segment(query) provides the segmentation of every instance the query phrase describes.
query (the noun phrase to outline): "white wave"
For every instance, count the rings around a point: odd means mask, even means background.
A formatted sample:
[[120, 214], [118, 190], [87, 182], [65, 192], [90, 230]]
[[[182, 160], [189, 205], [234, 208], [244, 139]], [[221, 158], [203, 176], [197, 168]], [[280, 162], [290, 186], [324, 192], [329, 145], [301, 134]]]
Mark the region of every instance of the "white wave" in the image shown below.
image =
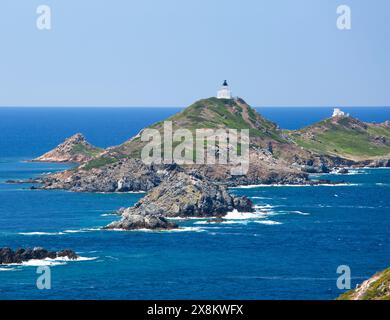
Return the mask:
[[76, 259], [71, 259], [68, 257], [58, 257], [55, 259], [52, 260], [63, 262], [71, 262], [78, 261], [76, 262], [83, 261], [92, 261], [97, 259], [99, 257], [86, 257], [80, 256]]
[[352, 186], [358, 186], [362, 184], [350, 183], [341, 183], [333, 184], [329, 183], [325, 183], [323, 184], [317, 184], [313, 185], [307, 184], [296, 185], [292, 184], [268, 184], [248, 185], [228, 188], [231, 189], [251, 189], [265, 187], [325, 187], [331, 187]]
[[264, 197], [256, 196], [252, 196], [254, 197], [249, 197], [253, 199], [267, 200], [271, 200], [274, 198], [268, 197]]
[[22, 235], [29, 236], [44, 235], [62, 235], [66, 233], [63, 232], [21, 232], [17, 234]]
[[234, 212], [230, 212], [225, 215], [227, 216], [224, 216], [224, 219], [231, 220], [243, 220], [260, 218], [265, 216], [265, 214], [264, 213], [254, 212], [255, 213], [249, 212], [239, 212], [236, 210], [232, 211]]
[[155, 230], [143, 228], [139, 229], [129, 230], [117, 228], [113, 229], [109, 229], [108, 231], [122, 232], [137, 232], [156, 233], [160, 233], [187, 232], [204, 232], [205, 230], [199, 227], [180, 227], [176, 229], [162, 230]]
[[259, 209], [265, 211], [269, 211], [273, 208], [276, 207], [268, 204], [265, 205], [255, 205], [254, 207], [255, 209]]
[[165, 230], [162, 232], [204, 232], [205, 230], [199, 227], [180, 227], [177, 229]]
[[101, 231], [101, 228], [80, 228], [82, 229], [70, 230], [72, 229], [63, 231], [65, 234], [68, 233], [83, 233], [88, 232]]
[[310, 215], [310, 213], [304, 212], [297, 210], [295, 211], [285, 211], [288, 213], [298, 214], [301, 215], [306, 215], [304, 216]]
[[257, 221], [252, 221], [255, 223], [267, 225], [280, 225], [283, 223], [279, 222], [270, 220], [255, 220]]
[[[200, 221], [193, 223], [198, 225], [219, 224], [246, 224], [249, 222], [245, 220], [223, 220], [225, 221], [217, 222]], [[211, 228], [215, 229], [218, 227], [209, 227], [208, 228]], [[203, 228], [207, 228], [207, 227], [205, 227]]]
[[54, 259], [47, 259], [39, 260], [31, 259], [33, 260], [26, 261], [21, 263], [20, 265], [25, 266], [30, 266], [34, 267], [43, 266], [53, 266], [64, 265], [67, 263], [65, 262], [57, 261]]
[[3, 272], [10, 271], [14, 271], [17, 269], [13, 268], [0, 268], [0, 272], [5, 271]]
[[74, 233], [81, 233], [88, 232], [99, 231], [102, 229], [98, 228], [84, 228], [80, 229], [72, 230], [71, 229], [58, 232], [22, 232], [18, 233], [19, 235], [32, 236], [43, 236], [41, 235], [47, 236], [64, 235]]
[[[360, 170], [349, 170], [349, 172], [347, 173], [340, 173], [337, 171], [332, 171], [328, 174], [333, 175], [347, 176], [350, 175], [359, 175], [368, 174], [368, 172]], [[325, 174], [323, 175], [328, 175], [326, 174]]]
[[210, 217], [167, 217], [168, 220], [178, 220], [178, 221], [182, 220], [186, 221], [187, 220], [205, 220], [215, 218], [217, 217], [208, 216]]
[[97, 259], [97, 257], [83, 257], [80, 256], [76, 259], [70, 259], [67, 257], [58, 257], [54, 259], [49, 258], [43, 259], [32, 259], [21, 263], [7, 264], [7, 266], [28, 266], [32, 267], [45, 266], [53, 266], [66, 265], [68, 261], [69, 262], [91, 261]]
[[244, 224], [244, 225], [248, 224], [249, 221], [245, 220], [228, 220], [221, 223], [224, 224]]

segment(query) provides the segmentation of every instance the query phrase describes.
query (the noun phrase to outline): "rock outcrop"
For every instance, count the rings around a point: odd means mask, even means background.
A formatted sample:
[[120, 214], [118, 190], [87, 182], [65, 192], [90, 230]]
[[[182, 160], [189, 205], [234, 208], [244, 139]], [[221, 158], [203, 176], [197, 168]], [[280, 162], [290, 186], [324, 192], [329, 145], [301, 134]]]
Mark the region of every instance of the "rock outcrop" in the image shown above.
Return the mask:
[[122, 220], [112, 223], [104, 229], [111, 229], [134, 230], [138, 230], [145, 229], [158, 231], [175, 229], [179, 228], [177, 224], [170, 222], [165, 218], [161, 216], [153, 215], [143, 215], [135, 213], [129, 213], [125, 211], [126, 215]]
[[0, 248], [0, 264], [18, 264], [26, 261], [33, 260], [41, 260], [49, 258], [52, 259], [61, 258], [65, 257], [71, 260], [76, 260], [78, 257], [74, 251], [70, 250], [65, 250], [56, 252], [54, 251], [49, 251], [41, 247], [37, 247], [33, 249], [26, 249], [20, 248], [15, 251], [10, 248]]
[[390, 300], [390, 268], [376, 274], [353, 290], [347, 292], [340, 296], [337, 300]]
[[172, 172], [160, 185], [153, 189], [133, 207], [121, 211], [122, 221], [114, 222], [107, 227], [112, 229], [117, 228], [127, 229], [145, 228], [145, 224], [150, 224], [150, 221], [145, 218], [153, 219], [151, 229], [168, 229], [174, 227], [166, 221], [164, 217], [207, 217], [220, 216], [234, 210], [241, 212], [253, 212], [253, 205], [251, 201], [245, 197], [239, 197], [230, 194], [225, 186], [213, 183], [204, 177], [189, 174], [179, 169]]
[[102, 152], [102, 149], [96, 147], [90, 144], [85, 138], [82, 134], [78, 133], [67, 139], [62, 143], [52, 150], [39, 157], [32, 160], [32, 161], [37, 162], [71, 162], [80, 163], [84, 162], [89, 161]]
[[49, 189], [62, 189], [77, 192], [131, 192], [148, 191], [161, 183], [171, 171], [178, 167], [175, 165], [146, 165], [141, 160], [126, 158], [117, 162], [96, 168], [73, 170], [69, 170], [43, 177], [40, 181], [43, 185], [36, 188], [51, 190]]

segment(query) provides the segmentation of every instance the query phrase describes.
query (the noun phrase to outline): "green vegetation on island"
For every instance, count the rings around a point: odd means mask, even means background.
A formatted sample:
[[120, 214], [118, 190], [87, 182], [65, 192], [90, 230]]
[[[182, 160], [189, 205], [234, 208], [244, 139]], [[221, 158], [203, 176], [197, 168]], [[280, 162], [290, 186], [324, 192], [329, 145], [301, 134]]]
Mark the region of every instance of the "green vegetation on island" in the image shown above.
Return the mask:
[[337, 300], [390, 300], [390, 268], [376, 274], [368, 280], [364, 282], [357, 288], [349, 291], [341, 295]]

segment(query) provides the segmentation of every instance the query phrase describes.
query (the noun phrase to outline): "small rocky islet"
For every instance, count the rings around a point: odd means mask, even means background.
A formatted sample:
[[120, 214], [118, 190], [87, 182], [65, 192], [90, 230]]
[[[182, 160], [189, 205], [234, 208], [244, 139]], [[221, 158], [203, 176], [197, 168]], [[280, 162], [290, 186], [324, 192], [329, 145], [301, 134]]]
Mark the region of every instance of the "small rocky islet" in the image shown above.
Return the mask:
[[[250, 129], [249, 170], [245, 175], [231, 175], [231, 165], [208, 165], [144, 164], [140, 158], [141, 150], [147, 144], [140, 139], [142, 132], [120, 145], [103, 150], [93, 146], [80, 134], [73, 136], [57, 147], [33, 161], [68, 162], [79, 162], [77, 168], [26, 181], [37, 184], [33, 188], [49, 190], [62, 189], [78, 192], [146, 192], [146, 196], [132, 207], [116, 211], [121, 219], [110, 224], [105, 228], [133, 230], [142, 229], [165, 230], [179, 228], [176, 224], [171, 222], [166, 218], [207, 217], [220, 217], [231, 211], [253, 212], [253, 203], [245, 197], [238, 197], [229, 193], [228, 188], [244, 185], [279, 184], [309, 185], [331, 183], [325, 180], [313, 180], [308, 177], [312, 173], [326, 173], [337, 170], [342, 174], [347, 172], [346, 167], [390, 167], [390, 123], [374, 124], [365, 123], [342, 113], [302, 129], [293, 131], [282, 130], [275, 124], [262, 117], [241, 98], [225, 99], [210, 98], [200, 100], [167, 120], [173, 124], [173, 129], [188, 128], [193, 131], [198, 128], [225, 129]], [[148, 127], [163, 132], [163, 121]]]
[[49, 251], [41, 247], [32, 248], [21, 248], [14, 250], [5, 246], [4, 248], [0, 248], [0, 265], [19, 264], [32, 260], [56, 259], [61, 258], [66, 258], [70, 260], [76, 260], [80, 257], [73, 251], [68, 249], [60, 251]]

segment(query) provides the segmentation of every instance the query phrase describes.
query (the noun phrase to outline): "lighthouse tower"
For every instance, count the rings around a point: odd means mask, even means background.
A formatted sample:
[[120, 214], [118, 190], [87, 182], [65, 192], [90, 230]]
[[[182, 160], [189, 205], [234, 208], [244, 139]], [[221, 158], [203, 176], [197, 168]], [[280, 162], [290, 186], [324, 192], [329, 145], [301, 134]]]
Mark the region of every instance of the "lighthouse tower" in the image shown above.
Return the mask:
[[232, 95], [230, 89], [226, 80], [225, 80], [223, 84], [222, 85], [221, 89], [218, 91], [217, 96], [218, 99], [232, 99]]

